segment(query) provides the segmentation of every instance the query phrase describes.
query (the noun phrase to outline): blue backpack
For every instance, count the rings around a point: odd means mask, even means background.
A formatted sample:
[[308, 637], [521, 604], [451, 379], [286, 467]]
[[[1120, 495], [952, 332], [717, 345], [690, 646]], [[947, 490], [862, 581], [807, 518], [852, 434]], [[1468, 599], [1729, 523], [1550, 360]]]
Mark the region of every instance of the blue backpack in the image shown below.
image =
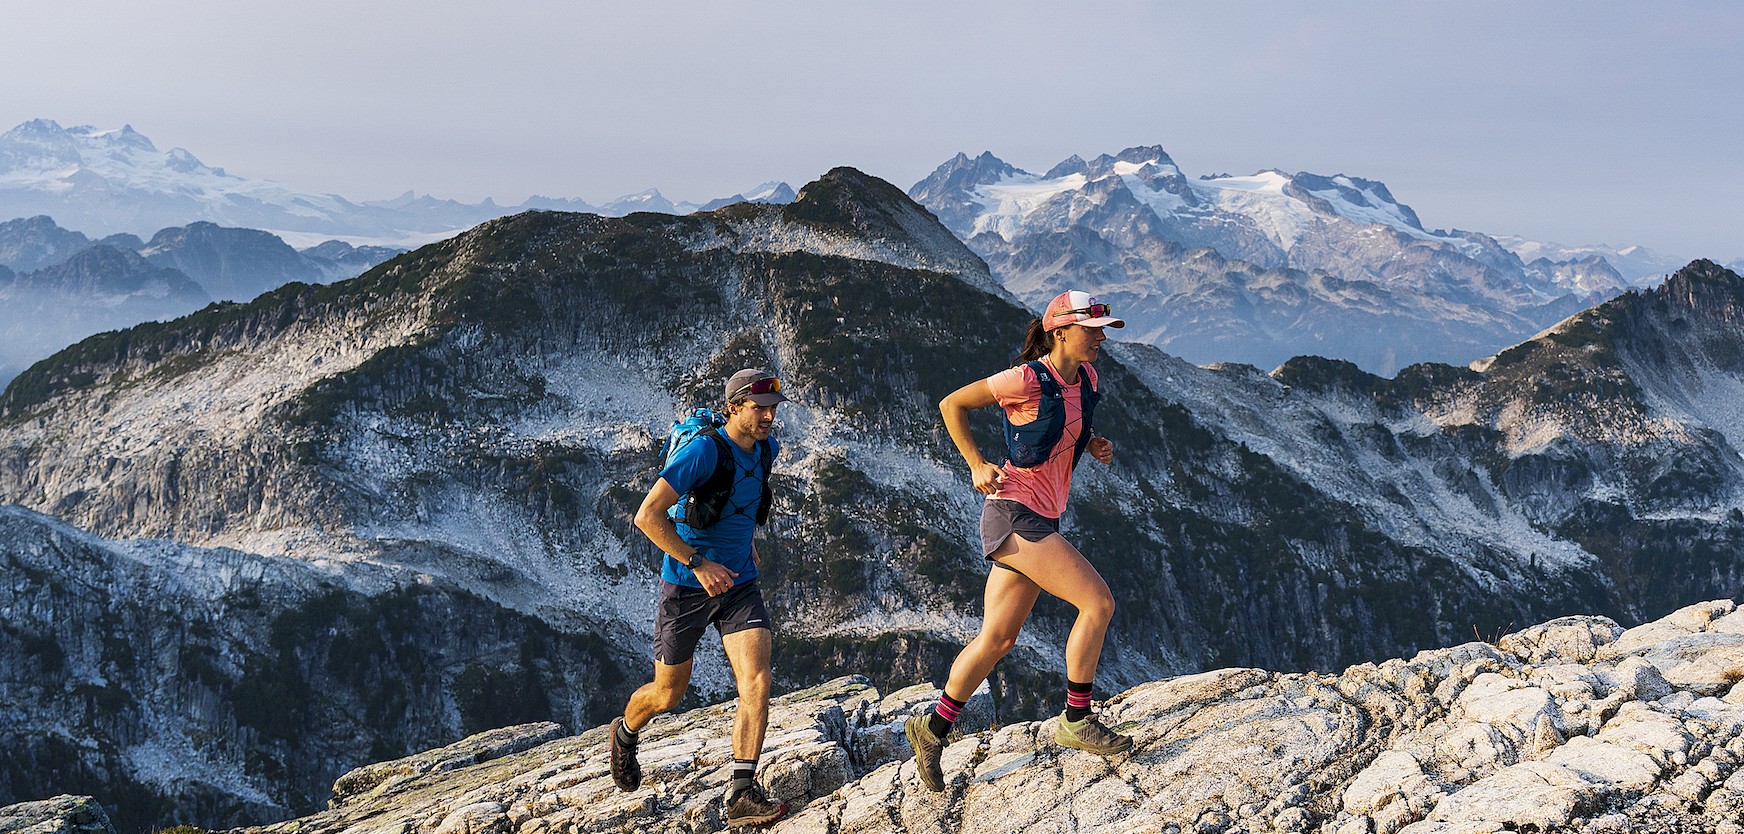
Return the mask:
[[[1027, 363], [1036, 374], [1040, 387], [1040, 399], [1037, 418], [1031, 422], [1020, 426], [1012, 424], [1008, 417], [1003, 421], [1009, 459], [1016, 466], [1026, 468], [1037, 466], [1051, 458], [1053, 450], [1063, 435], [1066, 411], [1062, 389], [1047, 366], [1040, 359]], [[1079, 385], [1082, 425], [1074, 450], [1073, 466], [1077, 465], [1092, 435], [1093, 412], [1100, 396], [1091, 384], [1088, 372], [1081, 368]]]
[[[699, 437], [708, 437], [716, 446], [716, 464], [713, 473], [701, 484], [679, 500], [676, 519], [695, 529], [705, 529], [720, 521], [733, 492], [734, 460], [729, 440], [720, 431], [727, 421], [725, 416], [709, 408], [697, 408], [691, 415], [672, 424], [664, 451], [662, 467], [669, 466], [680, 450]], [[772, 460], [772, 451], [768, 440], [758, 442], [761, 478], [761, 493], [754, 516], [757, 525], [765, 525], [772, 500], [768, 477]]]

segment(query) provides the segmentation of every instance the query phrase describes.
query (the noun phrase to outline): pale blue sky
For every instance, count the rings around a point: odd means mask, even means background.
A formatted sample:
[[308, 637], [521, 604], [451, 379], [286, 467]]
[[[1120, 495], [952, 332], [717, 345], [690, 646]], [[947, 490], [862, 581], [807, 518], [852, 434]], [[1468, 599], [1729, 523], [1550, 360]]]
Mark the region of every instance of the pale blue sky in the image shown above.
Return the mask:
[[1189, 175], [1274, 168], [1381, 179], [1429, 225], [1576, 243], [1645, 244], [1672, 256], [1744, 257], [1739, 205], [1744, 178], [1744, 4], [1659, 2], [1248, 3], [1026, 2], [431, 2], [0, 1], [0, 131], [33, 117], [112, 128], [129, 123], [164, 148], [180, 146], [235, 173], [356, 199], [381, 199], [408, 189], [456, 199], [515, 203], [534, 193], [600, 201], [653, 186], [675, 199], [707, 200], [777, 178], [798, 186], [836, 165], [851, 165], [907, 188], [956, 152], [988, 151], [1036, 173], [1074, 152], [1087, 157], [1136, 145], [1161, 144]]

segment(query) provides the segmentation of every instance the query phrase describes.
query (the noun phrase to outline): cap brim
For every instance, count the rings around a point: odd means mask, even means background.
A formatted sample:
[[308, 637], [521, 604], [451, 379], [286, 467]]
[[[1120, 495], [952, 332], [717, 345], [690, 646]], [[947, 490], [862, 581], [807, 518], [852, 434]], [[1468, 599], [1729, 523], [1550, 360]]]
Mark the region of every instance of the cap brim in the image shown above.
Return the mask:
[[773, 392], [765, 394], [749, 394], [746, 399], [759, 406], [768, 406], [787, 401], [789, 399], [779, 392]]
[[1071, 322], [1080, 326], [1093, 327], [1108, 327], [1123, 328], [1125, 324], [1124, 320], [1112, 317], [1100, 317]]

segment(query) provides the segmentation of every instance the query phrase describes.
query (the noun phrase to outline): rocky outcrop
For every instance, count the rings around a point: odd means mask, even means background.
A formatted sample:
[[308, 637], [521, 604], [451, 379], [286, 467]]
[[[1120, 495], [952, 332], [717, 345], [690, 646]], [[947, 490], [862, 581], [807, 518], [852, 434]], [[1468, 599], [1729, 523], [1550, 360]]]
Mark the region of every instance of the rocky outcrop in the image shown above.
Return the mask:
[[0, 834], [116, 834], [101, 805], [89, 796], [60, 795], [46, 800], [26, 802], [0, 807]]
[[[1107, 760], [1052, 745], [1052, 719], [987, 727], [976, 721], [945, 751], [946, 791], [933, 794], [918, 784], [899, 722], [929, 705], [936, 691], [921, 686], [882, 696], [857, 677], [777, 698], [759, 778], [768, 791], [796, 808], [775, 833], [940, 832], [991, 834], [1016, 831], [1315, 832], [1330, 834], [1442, 834], [1507, 831], [1740, 831], [1744, 812], [1744, 611], [1725, 599], [1689, 607], [1628, 631], [1602, 616], [1561, 618], [1501, 637], [1325, 674], [1283, 674], [1257, 669], [1226, 669], [1146, 684], [1113, 696], [1101, 708], [1104, 720], [1136, 736], [1134, 752]], [[605, 727], [550, 741], [551, 724], [497, 730], [411, 759], [363, 769], [340, 779], [328, 812], [244, 831], [250, 834], [362, 834], [366, 832], [711, 832], [723, 830], [721, 803], [730, 762], [730, 703], [658, 719], [643, 733], [644, 787], [624, 794], [611, 783]]]

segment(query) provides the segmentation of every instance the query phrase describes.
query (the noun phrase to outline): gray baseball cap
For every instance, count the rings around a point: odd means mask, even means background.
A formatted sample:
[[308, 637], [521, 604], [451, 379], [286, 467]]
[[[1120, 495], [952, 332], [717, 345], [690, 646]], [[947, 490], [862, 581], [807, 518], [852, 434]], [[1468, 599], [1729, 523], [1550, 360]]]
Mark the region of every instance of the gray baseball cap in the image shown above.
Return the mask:
[[726, 402], [732, 402], [747, 399], [759, 406], [768, 406], [789, 400], [781, 392], [781, 381], [773, 374], [761, 369], [748, 368], [736, 372], [727, 382], [724, 390]]

